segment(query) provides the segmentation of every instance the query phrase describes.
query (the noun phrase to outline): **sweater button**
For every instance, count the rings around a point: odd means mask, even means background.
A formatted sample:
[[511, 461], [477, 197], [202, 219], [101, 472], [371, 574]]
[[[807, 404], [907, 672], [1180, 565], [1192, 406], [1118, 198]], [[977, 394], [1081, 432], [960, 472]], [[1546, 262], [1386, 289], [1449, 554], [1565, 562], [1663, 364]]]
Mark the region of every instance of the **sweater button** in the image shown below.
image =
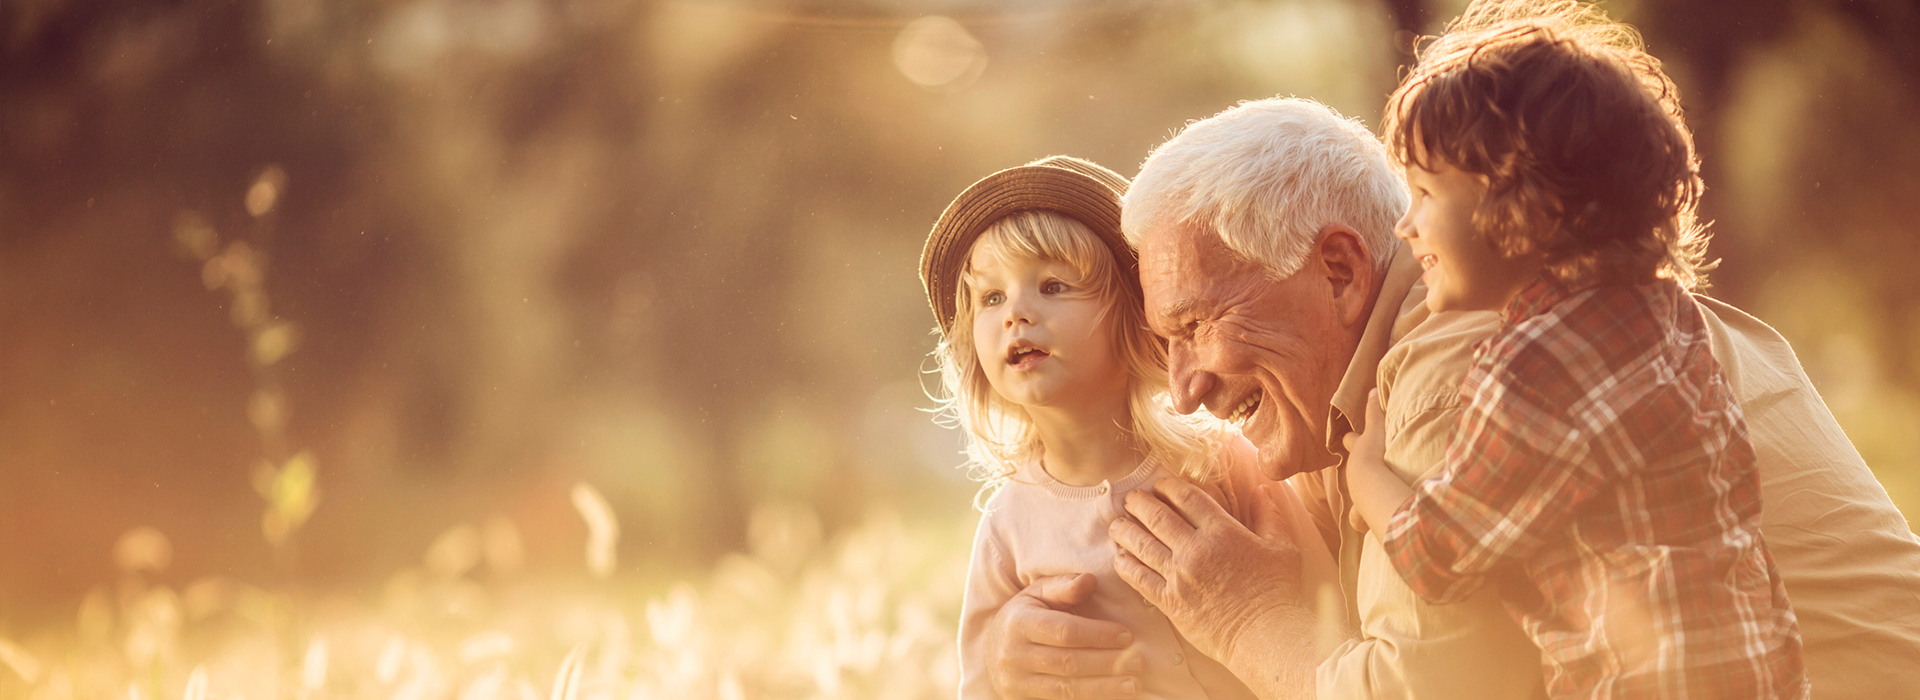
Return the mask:
[[1104, 495], [1109, 492], [1109, 488], [1107, 484], [1103, 484], [1098, 487], [1097, 493]]

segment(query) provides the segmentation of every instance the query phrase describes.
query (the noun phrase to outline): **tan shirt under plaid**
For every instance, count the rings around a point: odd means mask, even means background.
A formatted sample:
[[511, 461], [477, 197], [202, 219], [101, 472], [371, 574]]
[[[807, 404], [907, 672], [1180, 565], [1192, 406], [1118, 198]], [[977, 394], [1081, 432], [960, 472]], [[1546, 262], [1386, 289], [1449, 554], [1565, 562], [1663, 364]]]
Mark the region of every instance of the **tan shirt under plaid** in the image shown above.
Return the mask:
[[[1762, 527], [1799, 619], [1806, 668], [1817, 700], [1910, 697], [1920, 684], [1920, 542], [1824, 405], [1786, 342], [1766, 324], [1710, 297], [1696, 296], [1712, 338], [1713, 352], [1746, 416], [1757, 458], [1762, 494]], [[1543, 697], [1539, 654], [1489, 588], [1449, 606], [1428, 604], [1410, 590], [1388, 562], [1377, 538], [1344, 526], [1349, 503], [1338, 467], [1293, 479], [1338, 559], [1358, 638], [1341, 646], [1318, 670], [1319, 698], [1416, 698], [1420, 700], [1489, 700]], [[1389, 462], [1409, 484], [1436, 475], [1464, 404], [1458, 390], [1470, 366], [1473, 346], [1499, 329], [1498, 313], [1428, 313], [1419, 266], [1399, 249], [1330, 415], [1329, 448], [1337, 451], [1342, 437], [1364, 414], [1366, 394], [1378, 384], [1386, 412]]]

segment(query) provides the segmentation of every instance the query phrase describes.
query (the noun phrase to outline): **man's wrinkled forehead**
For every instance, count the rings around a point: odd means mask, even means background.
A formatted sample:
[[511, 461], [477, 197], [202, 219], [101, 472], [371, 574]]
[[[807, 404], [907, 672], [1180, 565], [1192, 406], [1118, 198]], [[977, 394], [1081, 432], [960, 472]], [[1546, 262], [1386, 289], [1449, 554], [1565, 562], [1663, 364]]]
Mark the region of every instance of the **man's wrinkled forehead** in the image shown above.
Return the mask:
[[1221, 265], [1234, 263], [1231, 253], [1217, 235], [1199, 226], [1167, 226], [1150, 231], [1142, 238], [1140, 252], [1140, 271], [1148, 321], [1155, 332], [1164, 336], [1207, 308], [1211, 300], [1216, 296], [1214, 286], [1227, 282], [1230, 271]]

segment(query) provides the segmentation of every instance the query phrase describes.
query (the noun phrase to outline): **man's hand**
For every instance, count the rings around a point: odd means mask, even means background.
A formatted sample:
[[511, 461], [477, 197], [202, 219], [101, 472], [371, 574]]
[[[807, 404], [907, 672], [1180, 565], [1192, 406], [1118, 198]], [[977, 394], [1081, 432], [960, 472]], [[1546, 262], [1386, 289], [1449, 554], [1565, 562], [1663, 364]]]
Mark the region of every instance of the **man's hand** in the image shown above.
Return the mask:
[[[1288, 535], [1264, 485], [1254, 515], [1256, 532], [1241, 525], [1198, 487], [1179, 479], [1160, 479], [1151, 494], [1139, 489], [1126, 494], [1125, 507], [1135, 520], [1117, 519], [1110, 527], [1110, 535], [1119, 548], [1115, 563], [1118, 574], [1172, 621], [1189, 642], [1211, 657], [1227, 663], [1249, 626], [1266, 624], [1293, 607], [1300, 612], [1300, 553]], [[1250, 636], [1264, 639], [1266, 629]]]
[[1050, 576], [1037, 580], [1007, 602], [988, 626], [989, 675], [997, 695], [1008, 700], [1031, 698], [1042, 700], [1124, 700], [1138, 695], [1142, 661], [1134, 649], [1132, 632], [1119, 623], [1082, 618], [1063, 609], [1087, 601], [1097, 582], [1092, 574]]

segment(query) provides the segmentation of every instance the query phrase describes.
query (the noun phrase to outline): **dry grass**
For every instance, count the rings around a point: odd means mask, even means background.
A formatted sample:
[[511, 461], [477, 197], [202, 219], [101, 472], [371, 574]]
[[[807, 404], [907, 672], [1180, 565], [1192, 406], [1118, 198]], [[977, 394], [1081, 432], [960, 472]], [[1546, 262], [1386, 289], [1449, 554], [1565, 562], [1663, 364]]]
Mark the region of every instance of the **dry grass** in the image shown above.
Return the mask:
[[[430, 546], [421, 566], [393, 574], [376, 601], [269, 590], [222, 578], [203, 578], [179, 590], [148, 582], [172, 555], [167, 538], [149, 528], [130, 531], [115, 550], [123, 578], [89, 593], [69, 628], [0, 638], [0, 697], [41, 699], [100, 698], [208, 700], [213, 698], [560, 699], [949, 698], [957, 685], [954, 623], [961, 593], [967, 533], [955, 528], [914, 529], [883, 515], [830, 543], [821, 543], [817, 519], [800, 508], [762, 508], [753, 516], [751, 552], [724, 557], [709, 575], [647, 594], [644, 585], [620, 578], [594, 582], [585, 575], [539, 579], [513, 574], [511, 524], [454, 528]], [[587, 567], [607, 567], [605, 550], [589, 549]], [[586, 518], [606, 517], [583, 506]]]

